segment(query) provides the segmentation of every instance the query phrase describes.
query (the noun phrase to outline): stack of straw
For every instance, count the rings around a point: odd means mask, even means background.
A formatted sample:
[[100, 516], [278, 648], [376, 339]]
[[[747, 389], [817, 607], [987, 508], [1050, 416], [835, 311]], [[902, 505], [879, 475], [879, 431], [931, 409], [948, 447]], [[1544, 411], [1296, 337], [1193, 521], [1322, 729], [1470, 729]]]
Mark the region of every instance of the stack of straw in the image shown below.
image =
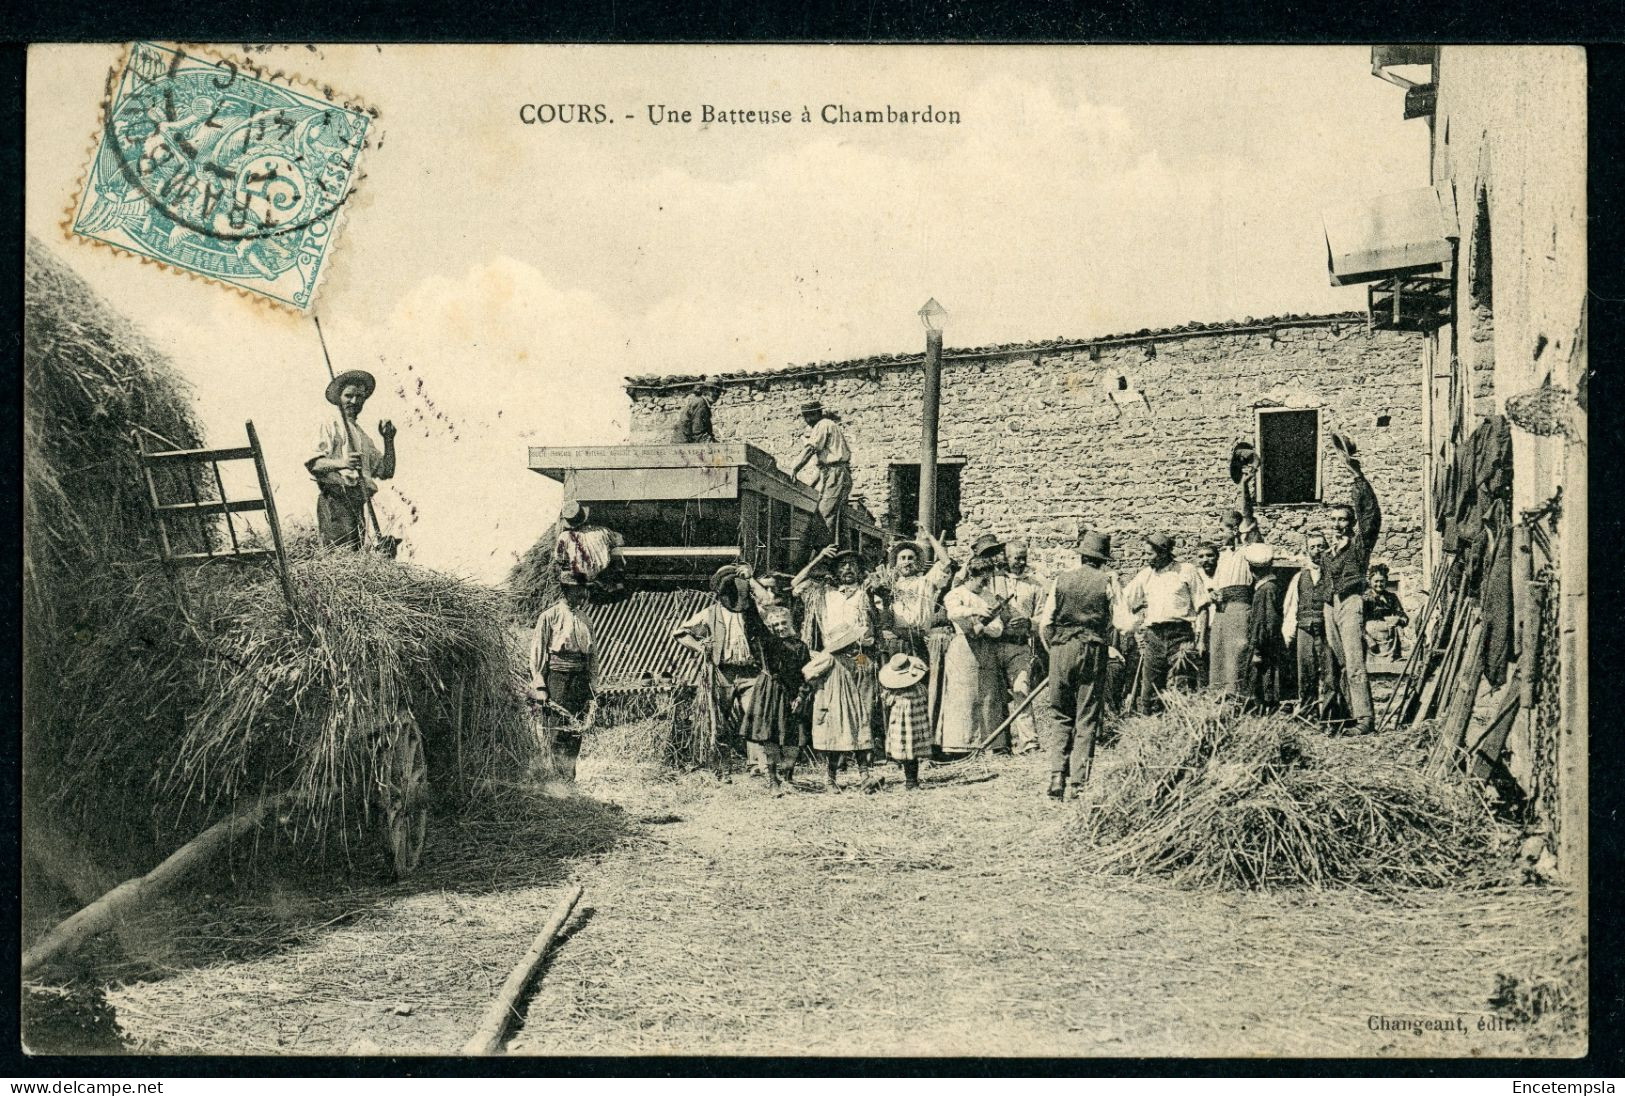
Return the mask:
[[1184, 885], [1242, 888], [1355, 886], [1372, 889], [1461, 885], [1474, 880], [1497, 836], [1490, 814], [1466, 787], [1426, 777], [1416, 760], [1398, 756], [1381, 740], [1335, 741], [1304, 734], [1305, 726], [1286, 716], [1248, 714], [1236, 703], [1211, 695], [1175, 695], [1163, 714], [1125, 720], [1119, 761], [1101, 772], [1098, 796], [1070, 828], [1085, 867], [1133, 875], [1163, 875]]

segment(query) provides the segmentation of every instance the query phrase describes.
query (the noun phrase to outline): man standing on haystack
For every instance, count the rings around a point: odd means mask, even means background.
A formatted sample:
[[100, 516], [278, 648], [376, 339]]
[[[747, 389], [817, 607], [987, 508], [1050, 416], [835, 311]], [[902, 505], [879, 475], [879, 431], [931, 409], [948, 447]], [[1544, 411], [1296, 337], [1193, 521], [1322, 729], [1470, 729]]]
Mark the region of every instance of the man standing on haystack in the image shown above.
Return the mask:
[[1074, 799], [1088, 782], [1096, 739], [1104, 725], [1109, 648], [1112, 629], [1132, 629], [1132, 621], [1115, 574], [1108, 567], [1112, 559], [1110, 537], [1100, 532], [1084, 532], [1079, 549], [1082, 565], [1057, 576], [1040, 611], [1037, 631], [1049, 652], [1050, 672], [1048, 695], [1052, 738], [1049, 751], [1051, 777], [1048, 793], [1054, 799], [1062, 799], [1070, 788]]
[[1335, 506], [1332, 544], [1323, 566], [1326, 597], [1324, 611], [1328, 652], [1344, 686], [1357, 734], [1370, 734], [1374, 729], [1374, 714], [1366, 664], [1364, 618], [1364, 596], [1370, 560], [1381, 528], [1382, 517], [1378, 501], [1356, 455], [1356, 446], [1338, 433], [1331, 434], [1332, 445], [1353, 477], [1353, 504]]
[[820, 401], [815, 399], [803, 403], [800, 408], [801, 416], [809, 428], [803, 438], [803, 452], [790, 474], [795, 478], [809, 462], [816, 461], [819, 470], [818, 489], [819, 493], [818, 512], [828, 532], [829, 543], [839, 543], [839, 520], [851, 492], [852, 480], [850, 464], [851, 452], [843, 427], [830, 411], [825, 410]]
[[585, 727], [591, 724], [596, 705], [593, 683], [595, 648], [592, 625], [586, 613], [587, 589], [579, 577], [567, 572], [559, 575], [562, 598], [541, 612], [535, 625], [529, 651], [528, 698], [539, 707], [543, 730], [550, 734], [557, 770], [567, 781], [574, 781]]
[[319, 432], [314, 454], [305, 464], [320, 489], [317, 505], [317, 532], [321, 543], [359, 549], [366, 541], [366, 512], [370, 499], [377, 489], [376, 480], [392, 478], [396, 468], [395, 427], [391, 420], [382, 420], [377, 428], [384, 444], [381, 452], [358, 421], [364, 406], [377, 387], [373, 374], [362, 370], [349, 370], [332, 377], [325, 390], [325, 399], [339, 409], [337, 415], [328, 417]]

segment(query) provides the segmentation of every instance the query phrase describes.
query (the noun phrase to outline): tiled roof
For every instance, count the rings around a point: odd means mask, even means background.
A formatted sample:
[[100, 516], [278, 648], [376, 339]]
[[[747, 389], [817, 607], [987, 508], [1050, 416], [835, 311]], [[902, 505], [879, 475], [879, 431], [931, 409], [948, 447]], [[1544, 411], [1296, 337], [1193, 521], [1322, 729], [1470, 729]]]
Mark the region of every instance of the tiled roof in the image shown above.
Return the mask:
[[[1267, 331], [1283, 327], [1365, 324], [1364, 312], [1347, 312], [1317, 315], [1285, 315], [1260, 318], [1249, 317], [1221, 323], [1198, 323], [1088, 338], [1061, 338], [969, 348], [955, 347], [944, 350], [944, 361], [995, 358], [1160, 340]], [[885, 368], [894, 368], [918, 365], [923, 359], [921, 351], [902, 354], [881, 354], [858, 359], [789, 365], [775, 369], [717, 374], [713, 379], [720, 385], [784, 381]], [[630, 392], [687, 388], [704, 378], [698, 374], [627, 376], [625, 387]]]

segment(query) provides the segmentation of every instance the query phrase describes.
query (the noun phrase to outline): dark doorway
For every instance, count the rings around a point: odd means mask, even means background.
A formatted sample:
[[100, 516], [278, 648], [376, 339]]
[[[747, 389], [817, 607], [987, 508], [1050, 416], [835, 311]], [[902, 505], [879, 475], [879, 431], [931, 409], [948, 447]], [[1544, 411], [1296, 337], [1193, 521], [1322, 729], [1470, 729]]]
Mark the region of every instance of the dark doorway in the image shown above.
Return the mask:
[[[919, 464], [890, 464], [890, 481], [888, 525], [909, 535], [915, 535], [918, 518], [919, 496]], [[964, 463], [962, 459], [939, 459], [937, 467], [937, 495], [936, 504], [937, 522], [944, 542], [953, 542], [956, 538], [958, 525], [961, 520], [961, 473]]]
[[1317, 502], [1320, 497], [1320, 415], [1319, 409], [1259, 409], [1257, 413], [1258, 454], [1260, 463], [1259, 504], [1292, 504]]

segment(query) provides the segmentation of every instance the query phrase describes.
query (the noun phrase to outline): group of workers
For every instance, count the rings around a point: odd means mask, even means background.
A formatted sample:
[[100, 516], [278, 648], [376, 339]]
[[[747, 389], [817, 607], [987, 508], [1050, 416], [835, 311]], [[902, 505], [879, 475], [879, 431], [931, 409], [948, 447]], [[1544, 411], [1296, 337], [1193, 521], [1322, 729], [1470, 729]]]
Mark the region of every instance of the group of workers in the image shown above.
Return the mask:
[[[1074, 795], [1088, 782], [1094, 749], [1110, 712], [1156, 712], [1165, 690], [1212, 687], [1267, 711], [1285, 703], [1329, 726], [1368, 734], [1375, 728], [1366, 651], [1395, 658], [1408, 620], [1382, 565], [1370, 566], [1382, 515], [1353, 443], [1333, 433], [1333, 446], [1353, 479], [1353, 504], [1331, 506], [1331, 536], [1309, 535], [1301, 555], [1278, 557], [1253, 518], [1259, 458], [1250, 445], [1237, 444], [1230, 463], [1240, 507], [1223, 515], [1217, 537], [1197, 547], [1195, 563], [1177, 559], [1175, 538], [1158, 531], [1145, 536], [1151, 559], [1124, 585], [1113, 568], [1111, 537], [1094, 529], [1080, 535], [1077, 565], [1044, 582], [1030, 572], [1028, 545], [983, 534], [962, 567], [936, 536], [893, 544], [886, 565], [869, 572], [858, 552], [839, 547], [836, 533], [851, 487], [851, 449], [840, 421], [814, 399], [799, 409], [807, 427], [795, 472], [816, 461], [818, 510], [829, 541], [795, 574], [759, 574], [746, 563], [726, 565], [711, 578], [712, 603], [679, 625], [673, 637], [698, 655], [702, 684], [718, 716], [719, 744], [739, 743], [776, 793], [788, 789], [795, 764], [808, 747], [822, 759], [825, 788], [838, 793], [843, 769], [853, 768], [861, 788], [876, 788], [875, 757], [899, 763], [907, 789], [919, 788], [919, 763], [986, 750], [1027, 754], [1047, 747], [1051, 797]], [[594, 710], [595, 637], [587, 609], [592, 593], [619, 589], [619, 535], [591, 522], [588, 507], [570, 500], [563, 507], [555, 551], [561, 598], [541, 612], [531, 635], [527, 694], [551, 730], [557, 764], [570, 779]], [[369, 373], [354, 371], [336, 376], [326, 394], [341, 414], [324, 428], [308, 467], [319, 486], [318, 525], [323, 541], [360, 547], [366, 538], [366, 500], [395, 466], [393, 427], [380, 423], [381, 451], [359, 427], [358, 416], [375, 383]], [[714, 441], [711, 412], [718, 388], [710, 380], [699, 385], [683, 408], [678, 441]]]

